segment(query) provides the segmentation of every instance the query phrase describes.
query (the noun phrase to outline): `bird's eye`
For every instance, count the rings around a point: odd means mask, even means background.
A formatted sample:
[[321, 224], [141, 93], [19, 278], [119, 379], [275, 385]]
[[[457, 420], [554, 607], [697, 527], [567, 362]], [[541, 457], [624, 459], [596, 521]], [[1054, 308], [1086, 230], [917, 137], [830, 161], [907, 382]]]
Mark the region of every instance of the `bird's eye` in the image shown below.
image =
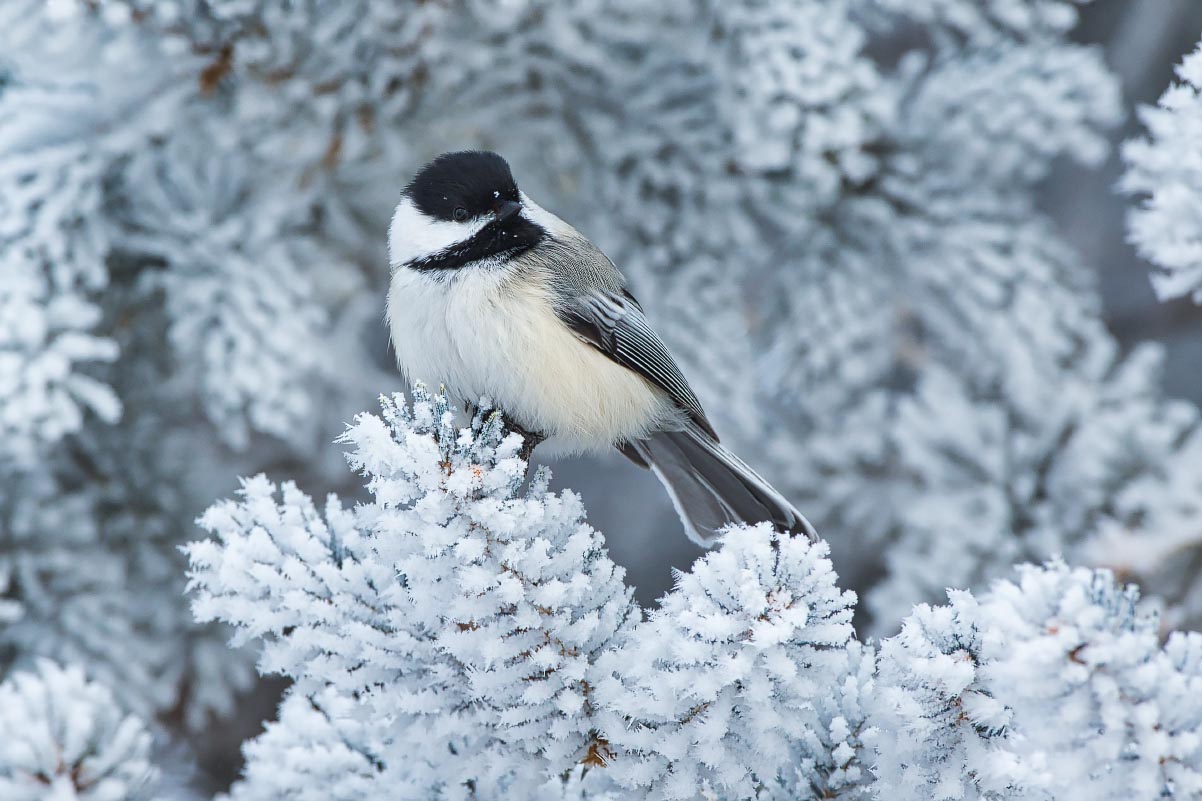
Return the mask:
[[469, 216], [467, 209], [463, 207], [456, 207], [453, 212], [453, 219], [457, 222], [464, 222]]

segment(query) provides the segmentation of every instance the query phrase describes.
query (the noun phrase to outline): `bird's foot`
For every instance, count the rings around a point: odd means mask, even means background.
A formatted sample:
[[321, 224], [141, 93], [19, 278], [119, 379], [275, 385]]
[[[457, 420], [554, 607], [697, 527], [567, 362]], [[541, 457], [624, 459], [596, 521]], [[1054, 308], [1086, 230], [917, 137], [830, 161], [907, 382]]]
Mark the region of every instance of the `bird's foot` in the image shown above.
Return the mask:
[[507, 423], [507, 427], [510, 431], [518, 433], [523, 439], [523, 443], [518, 455], [529, 467], [532, 455], [536, 447], [547, 439], [547, 435], [541, 433], [528, 431], [520, 425], [510, 419]]
[[520, 432], [523, 437], [523, 444], [518, 456], [529, 465], [531, 461], [532, 454], [537, 446], [547, 439], [546, 435], [527, 432]]

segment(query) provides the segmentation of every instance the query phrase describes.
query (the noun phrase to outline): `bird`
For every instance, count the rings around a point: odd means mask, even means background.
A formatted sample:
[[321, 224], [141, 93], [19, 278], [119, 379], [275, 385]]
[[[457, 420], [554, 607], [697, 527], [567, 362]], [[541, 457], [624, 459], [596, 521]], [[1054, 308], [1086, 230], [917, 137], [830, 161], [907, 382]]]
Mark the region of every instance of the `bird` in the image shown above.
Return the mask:
[[551, 456], [617, 450], [637, 465], [652, 471], [665, 487], [689, 538], [705, 548], [718, 543], [730, 524], [769, 522], [782, 532], [817, 537], [811, 524], [779, 492], [722, 444], [692, 388], [614, 263], [581, 233], [519, 190], [506, 159], [493, 152], [475, 150], [444, 153], [423, 166], [403, 189], [388, 229], [390, 277], [385, 314], [399, 369], [411, 380], [436, 385], [469, 404], [482, 397], [491, 399], [509, 427], [524, 436], [523, 456], [528, 460], [535, 446]]

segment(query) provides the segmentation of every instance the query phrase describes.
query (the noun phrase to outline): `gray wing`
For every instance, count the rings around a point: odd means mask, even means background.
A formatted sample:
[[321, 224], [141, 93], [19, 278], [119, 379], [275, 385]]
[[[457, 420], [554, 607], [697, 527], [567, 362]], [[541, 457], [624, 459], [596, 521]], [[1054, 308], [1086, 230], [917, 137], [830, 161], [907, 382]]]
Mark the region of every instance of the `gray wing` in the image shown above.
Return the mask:
[[581, 339], [594, 347], [616, 363], [635, 371], [668, 394], [671, 399], [693, 421], [717, 441], [717, 435], [707, 419], [700, 403], [662, 341], [649, 324], [637, 300], [624, 289], [617, 292], [594, 289], [569, 299], [557, 309], [558, 316]]

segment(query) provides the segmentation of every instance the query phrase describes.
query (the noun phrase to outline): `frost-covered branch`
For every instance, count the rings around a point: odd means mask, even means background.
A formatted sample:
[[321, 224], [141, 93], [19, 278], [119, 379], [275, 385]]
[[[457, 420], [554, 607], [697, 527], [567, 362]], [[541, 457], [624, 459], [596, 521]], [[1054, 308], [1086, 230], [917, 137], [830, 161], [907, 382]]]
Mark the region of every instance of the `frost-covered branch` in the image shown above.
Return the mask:
[[1188, 799], [1202, 790], [1202, 638], [1174, 633], [1162, 646], [1158, 619], [1106, 571], [1028, 565], [980, 595], [954, 590], [946, 607], [917, 606], [878, 652], [856, 640], [850, 628], [855, 596], [838, 588], [825, 543], [781, 536], [766, 525], [732, 528], [720, 548], [701, 557], [652, 610], [639, 610], [574, 495], [548, 493], [543, 472], [524, 489], [519, 437], [505, 434], [499, 415], [478, 411], [469, 428], [456, 430], [445, 399], [418, 388], [410, 408], [399, 395], [383, 402], [383, 416], [361, 415], [346, 433], [350, 462], [366, 480], [372, 500], [348, 510], [331, 496], [323, 513], [291, 483], [278, 488], [262, 477], [245, 482], [238, 500], [218, 503], [201, 520], [213, 538], [189, 546], [195, 612], [236, 626], [239, 640], [261, 643], [260, 669], [294, 679], [274, 724], [245, 748], [249, 763], [232, 799], [510, 798], [785, 799]]
[[445, 398], [418, 389], [411, 408], [400, 398], [384, 401], [383, 416], [361, 415], [345, 435], [351, 462], [365, 477], [374, 500], [348, 511], [331, 497], [323, 515], [293, 484], [278, 489], [261, 477], [245, 483], [239, 501], [217, 504], [201, 520], [215, 538], [189, 546], [196, 614], [237, 626], [239, 640], [261, 640], [260, 669], [295, 679], [277, 724], [247, 749], [250, 765], [233, 798], [396, 796], [535, 797], [536, 793], [600, 792], [616, 784], [653, 798], [692, 798], [704, 786], [726, 798], [755, 798], [764, 786], [803, 794], [854, 789], [868, 779], [858, 756], [869, 656], [851, 640], [851, 594], [839, 591], [823, 546], [774, 534], [767, 526], [732, 531], [726, 548], [703, 559], [646, 621], [572, 493], [550, 494], [542, 472], [524, 489], [519, 436], [504, 433], [499, 415], [479, 412], [468, 429], [456, 430]]
[[1180, 82], [1167, 89], [1156, 106], [1140, 109], [1140, 118], [1147, 130], [1147, 135], [1126, 143], [1122, 152], [1128, 168], [1121, 186], [1139, 199], [1139, 204], [1129, 214], [1129, 235], [1142, 256], [1158, 268], [1152, 277], [1154, 289], [1162, 300], [1189, 295], [1198, 303], [1202, 303], [1202, 201], [1202, 106], [1202, 48], [1185, 57], [1175, 71]]
[[[0, 671], [28, 670], [42, 657], [80, 666], [130, 710], [199, 728], [251, 681], [245, 655], [224, 648], [222, 626], [193, 624], [184, 601], [181, 543], [194, 537], [193, 519], [238, 476], [267, 471], [347, 495], [354, 485], [326, 445], [345, 418], [396, 381], [379, 317], [387, 279], [382, 231], [406, 175], [441, 149], [482, 146], [504, 152], [526, 187], [614, 256], [728, 441], [765, 453], [768, 475], [879, 583], [860, 587], [880, 633], [949, 584], [979, 589], [1023, 559], [1106, 565], [1157, 590], [1174, 625], [1200, 620], [1202, 457], [1196, 408], [1164, 399], [1154, 358], [1142, 351], [1118, 360], [1092, 277], [1034, 200], [1058, 158], [1096, 165], [1121, 111], [1116, 81], [1098, 52], [1073, 40], [1080, 3], [1057, 0], [629, 0], [492, 2], [208, 0], [8, 0], [0, 10], [0, 609], [22, 613], [0, 632]], [[452, 431], [443, 455], [483, 466], [478, 490], [420, 484], [431, 453], [409, 467], [363, 464], [382, 492], [405, 490], [448, 516], [432, 523], [385, 493], [361, 508], [313, 504], [293, 488], [248, 481], [242, 501], [205, 517], [231, 554], [252, 538], [272, 556], [235, 588], [205, 577], [204, 617], [228, 621], [263, 648], [261, 668], [296, 680], [278, 725], [251, 746], [246, 798], [310, 792], [323, 769], [349, 799], [398, 781], [427, 792], [448, 759], [484, 781], [549, 782], [565, 761], [578, 767], [555, 792], [592, 793], [599, 776], [660, 795], [674, 791], [661, 768], [764, 793], [805, 785], [821, 796], [867, 791], [862, 718], [874, 657], [852, 641], [819, 649], [809, 616], [772, 662], [846, 660], [838, 692], [824, 694], [781, 675], [770, 686], [808, 707], [787, 740], [795, 773], [774, 773], [783, 746], [764, 747], [763, 761], [719, 772], [701, 753], [750, 753], [752, 735], [740, 716], [767, 707], [719, 682], [706, 689], [732, 713], [729, 732], [710, 720], [599, 703], [597, 682], [645, 695], [650, 667], [638, 660], [598, 677], [599, 652], [695, 634], [675, 614], [641, 621], [573, 495], [516, 491], [503, 440], [458, 457]], [[1200, 284], [1190, 256], [1198, 56], [1148, 120], [1149, 140], [1128, 146], [1129, 189], [1147, 198], [1131, 225], [1141, 250], [1158, 264], [1160, 289], [1188, 295]], [[748, 572], [767, 597], [781, 576], [761, 568], [762, 531], [686, 580], [671, 599], [693, 599], [729, 568]], [[451, 755], [405, 739], [397, 720], [440, 721], [444, 702], [470, 732]], [[397, 572], [429, 564], [462, 577], [411, 601], [383, 591]], [[533, 538], [589, 561], [586, 592], [564, 562], [543, 578], [519, 545]], [[380, 693], [417, 660], [447, 683], [447, 694]], [[778, 569], [835, 592], [817, 551]], [[639, 750], [639, 726], [655, 726], [691, 743], [681, 751]], [[757, 650], [737, 637], [710, 637], [707, 647], [741, 663]], [[562, 612], [543, 613], [547, 582], [563, 584]], [[542, 725], [562, 733], [553, 746], [518, 736]], [[464, 608], [470, 580], [484, 582], [486, 606]], [[521, 631], [504, 629], [509, 602], [526, 611]], [[385, 442], [393, 422], [376, 426], [388, 459], [411, 459]], [[534, 676], [519, 699], [500, 675]], [[442, 532], [431, 554], [414, 544], [425, 530]], [[322, 564], [298, 592], [291, 570]], [[528, 651], [537, 631], [564, 645]], [[450, 614], [469, 627], [434, 637]], [[601, 717], [632, 728], [600, 735]], [[595, 618], [597, 642], [572, 626]], [[471, 442], [490, 441], [482, 420]]]
[[882, 643], [877, 681], [878, 695], [871, 720], [876, 730], [878, 787], [887, 788], [878, 795], [898, 799], [1121, 799], [1192, 798], [1202, 791], [1202, 638], [1195, 634], [1173, 634], [1162, 647], [1155, 617], [1139, 612], [1137, 590], [1115, 584], [1111, 575], [1053, 563], [1044, 568], [1023, 567], [1014, 581], [1000, 581], [978, 599], [965, 592], [951, 592], [948, 606], [919, 606], [904, 623], [900, 634]]
[[[548, 493], [544, 477], [519, 493], [526, 466], [517, 457], [521, 437], [505, 435], [499, 416], [478, 414], [471, 430], [456, 431], [445, 398], [417, 391], [412, 410], [400, 400], [384, 403], [384, 419], [363, 414], [344, 436], [355, 447], [350, 460], [366, 475], [376, 503], [347, 511], [331, 500], [324, 520], [296, 487], [285, 486], [281, 504], [269, 483], [259, 478], [245, 485], [242, 503], [215, 506], [201, 521], [219, 539], [190, 546], [198, 615], [238, 625], [243, 636], [265, 639], [261, 668], [296, 678], [292, 693], [338, 705], [338, 698], [358, 697], [374, 719], [394, 721], [384, 730], [353, 740], [354, 750], [376, 755], [381, 787], [405, 787], [419, 796], [450, 786], [508, 788], [519, 795], [550, 780], [602, 748], [594, 724], [595, 657], [628, 627], [636, 614], [619, 570], [606, 556], [597, 533], [584, 524], [578, 498]], [[241, 789], [241, 797], [269, 797], [267, 787]]]
[[699, 560], [640, 626], [601, 659], [605, 678], [595, 691], [611, 714], [603, 726], [611, 756], [608, 771], [621, 787], [646, 790], [650, 798], [689, 799], [708, 793], [720, 798], [751, 799], [766, 791], [783, 798], [834, 797], [853, 791], [870, 778], [859, 751], [863, 696], [871, 681], [859, 668], [872, 661], [852, 640], [851, 618], [855, 595], [837, 588], [824, 544], [811, 545], [803, 538], [782, 538], [765, 524], [729, 532], [724, 548]]
[[32, 672], [16, 672], [0, 684], [0, 796], [11, 801], [139, 801], [155, 798], [159, 772], [150, 764], [152, 737], [142, 721], [122, 711], [107, 687], [88, 681], [79, 667], [65, 669], [45, 660]]
[[[1188, 576], [1202, 544], [1202, 531], [1190, 517], [1202, 499], [1199, 475], [1202, 421], [1193, 405], [1165, 400], [1159, 392], [1161, 352], [1148, 346], [1121, 360], [1103, 353], [1088, 372], [1032, 394], [1038, 401], [1028, 410], [996, 386], [970, 392], [947, 371], [928, 371], [910, 396], [900, 399], [877, 393], [843, 424], [811, 440], [816, 465], [855, 463], [860, 474], [828, 479], [815, 503], [868, 540], [891, 543], [883, 563], [887, 573], [866, 595], [877, 629], [888, 634], [915, 601], [936, 601], [947, 587], [982, 588], [1021, 561], [1043, 562], [1060, 554], [1079, 563], [1104, 565], [1157, 590], [1157, 595], [1173, 603], [1173, 621], [1197, 620], [1202, 611]], [[877, 491], [864, 492], [871, 480]]]

